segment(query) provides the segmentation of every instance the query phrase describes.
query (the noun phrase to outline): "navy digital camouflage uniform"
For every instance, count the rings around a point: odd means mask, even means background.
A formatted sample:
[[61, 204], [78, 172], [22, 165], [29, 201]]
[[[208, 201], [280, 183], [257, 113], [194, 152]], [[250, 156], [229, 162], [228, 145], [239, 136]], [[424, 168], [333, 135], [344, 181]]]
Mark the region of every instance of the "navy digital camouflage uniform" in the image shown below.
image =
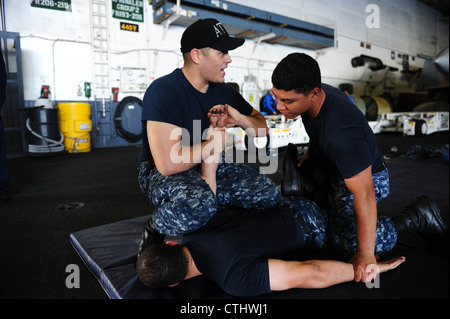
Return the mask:
[[155, 167], [150, 165], [146, 162], [141, 162], [140, 167], [139, 182], [141, 189], [150, 199], [156, 208], [152, 214], [155, 229], [160, 233], [172, 236], [182, 235], [197, 230], [208, 222], [215, 213], [218, 206], [253, 208], [269, 208], [276, 205], [280, 198], [280, 193], [274, 182], [268, 177], [259, 173], [258, 169], [239, 163], [219, 163], [216, 176], [217, 180], [217, 191], [215, 195], [209, 185], [201, 178], [199, 173], [195, 168], [168, 176], [161, 175]]
[[[353, 206], [353, 195], [346, 186], [344, 181], [336, 178], [328, 183], [328, 197], [323, 201], [319, 200], [319, 206], [314, 202], [301, 197], [283, 197], [279, 200], [281, 205], [286, 205], [296, 211], [296, 217], [305, 223], [304, 227], [307, 237], [307, 241], [313, 248], [328, 251], [336, 256], [349, 258], [356, 252], [357, 246], [356, 226], [355, 222]], [[379, 217], [377, 223], [375, 250], [375, 254], [381, 254], [389, 251], [393, 249], [397, 242], [397, 232], [393, 222], [389, 217]], [[374, 185], [377, 203], [382, 199], [388, 196], [389, 192], [389, 179], [388, 170], [386, 168], [380, 172], [374, 173], [372, 177]]]
[[295, 211], [295, 216], [302, 224], [305, 237], [305, 242], [310, 248], [324, 251], [329, 249], [328, 228], [327, 215], [316, 203], [303, 197], [290, 197], [288, 198], [281, 196], [279, 206], [285, 206]]
[[[331, 181], [330, 187], [329, 200], [327, 212], [329, 217], [329, 228], [330, 244], [334, 252], [339, 255], [348, 256], [352, 255], [356, 252], [357, 246], [356, 227], [353, 206], [353, 195], [346, 186], [344, 181], [336, 179]], [[379, 217], [377, 223], [375, 249], [375, 254], [377, 255], [391, 250], [397, 242], [397, 233], [393, 221], [388, 217]], [[388, 170], [385, 169], [372, 175], [377, 203], [382, 199], [388, 196], [390, 187]]]

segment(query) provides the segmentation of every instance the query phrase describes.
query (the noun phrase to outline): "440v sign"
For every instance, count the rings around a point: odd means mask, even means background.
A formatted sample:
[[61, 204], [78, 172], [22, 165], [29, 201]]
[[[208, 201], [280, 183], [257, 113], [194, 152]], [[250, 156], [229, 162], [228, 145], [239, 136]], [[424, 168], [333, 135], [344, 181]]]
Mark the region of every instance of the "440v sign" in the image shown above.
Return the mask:
[[112, 0], [112, 14], [113, 18], [121, 19], [126, 20], [138, 22], [144, 22], [144, 4], [142, 0]]
[[120, 29], [122, 30], [135, 32], [139, 32], [139, 25], [135, 24], [133, 24], [125, 22], [120, 22]]

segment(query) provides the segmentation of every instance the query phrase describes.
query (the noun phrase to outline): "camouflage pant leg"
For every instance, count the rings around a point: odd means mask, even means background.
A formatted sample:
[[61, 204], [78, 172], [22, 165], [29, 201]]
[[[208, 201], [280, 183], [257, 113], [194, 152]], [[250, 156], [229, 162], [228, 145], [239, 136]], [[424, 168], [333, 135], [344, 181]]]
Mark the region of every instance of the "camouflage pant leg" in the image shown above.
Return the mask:
[[229, 206], [248, 208], [267, 208], [275, 206], [278, 202], [280, 198], [280, 192], [274, 182], [267, 176], [259, 173], [256, 168], [240, 163], [220, 163], [217, 172], [217, 196], [218, 204], [222, 206]]
[[308, 199], [300, 197], [294, 198], [288, 198], [282, 197], [280, 201], [280, 205], [289, 207], [295, 211], [296, 218], [300, 220], [304, 227], [305, 241], [308, 246], [314, 249], [326, 250], [328, 246], [327, 225], [327, 216], [314, 202]]
[[217, 201], [216, 197], [209, 186], [200, 176], [198, 172], [193, 169], [172, 175], [168, 176], [162, 176], [154, 166], [153, 168], [146, 166], [144, 162], [140, 167], [139, 182], [141, 189], [149, 198], [156, 208], [152, 214], [155, 229], [159, 232], [163, 234], [174, 236], [185, 234], [196, 230], [204, 225], [210, 220], [217, 210]]
[[[334, 253], [345, 256], [352, 256], [356, 251], [357, 245], [356, 228], [353, 207], [353, 195], [346, 186], [344, 180], [332, 182], [330, 196], [330, 207], [327, 211], [329, 218], [330, 241]], [[393, 222], [387, 217], [379, 217], [377, 223], [375, 249], [375, 254], [380, 254], [391, 250], [395, 245], [397, 241], [397, 233]], [[389, 177], [387, 169], [372, 175], [375, 190], [377, 204], [382, 199], [388, 196], [389, 192]]]

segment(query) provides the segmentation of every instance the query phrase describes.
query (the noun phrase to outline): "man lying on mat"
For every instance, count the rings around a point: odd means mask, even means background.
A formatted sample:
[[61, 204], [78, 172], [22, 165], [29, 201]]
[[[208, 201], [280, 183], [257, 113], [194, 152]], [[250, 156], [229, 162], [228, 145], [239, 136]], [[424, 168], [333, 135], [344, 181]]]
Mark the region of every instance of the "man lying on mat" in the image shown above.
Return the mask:
[[[282, 260], [288, 257], [300, 257], [303, 249], [308, 246], [322, 245], [323, 236], [310, 227], [310, 223], [297, 212], [286, 205], [282, 203], [279, 207], [261, 212], [261, 210], [227, 209], [219, 209], [216, 214], [205, 227], [195, 232], [183, 236], [181, 245], [173, 241], [168, 241], [164, 244], [151, 244], [145, 247], [138, 257], [137, 270], [139, 277], [144, 284], [150, 287], [166, 287], [175, 285], [184, 280], [203, 274], [211, 279], [230, 295], [245, 297], [255, 296], [274, 291], [295, 288], [322, 288], [353, 280], [354, 273], [352, 264], [333, 260], [289, 261]], [[404, 256], [384, 262], [378, 263], [379, 272], [383, 272], [395, 268], [404, 261]], [[316, 205], [305, 199], [300, 205]], [[313, 216], [313, 218], [322, 218], [322, 216]]]
[[[197, 231], [183, 236], [179, 244], [173, 241], [159, 242], [155, 243], [151, 237], [144, 238], [140, 246], [137, 263], [137, 273], [142, 282], [149, 287], [166, 287], [175, 285], [184, 280], [203, 274], [220, 286], [227, 293], [236, 296], [248, 297], [291, 288], [323, 288], [340, 283], [354, 280], [354, 272], [352, 264], [333, 260], [320, 260], [298, 261], [306, 249], [329, 250], [326, 234], [323, 230], [326, 226], [325, 215], [314, 202], [301, 198], [296, 198], [291, 200], [282, 200], [278, 206], [263, 211], [238, 208], [221, 208], [207, 224]], [[396, 228], [385, 230], [391, 232], [394, 247], [398, 237], [412, 231], [417, 231], [430, 240], [437, 241], [448, 235], [447, 229], [435, 204], [423, 196], [410, 205], [399, 215], [392, 218]], [[377, 271], [382, 272], [393, 269], [405, 261], [405, 257], [399, 257], [370, 266], [367, 282], [373, 280]], [[386, 251], [376, 250], [377, 255]]]

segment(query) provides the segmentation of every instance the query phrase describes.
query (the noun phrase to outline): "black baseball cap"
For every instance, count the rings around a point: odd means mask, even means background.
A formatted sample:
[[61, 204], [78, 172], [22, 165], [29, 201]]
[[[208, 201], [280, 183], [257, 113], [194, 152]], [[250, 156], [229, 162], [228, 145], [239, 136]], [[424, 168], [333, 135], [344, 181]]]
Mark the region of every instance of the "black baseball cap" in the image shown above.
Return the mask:
[[224, 52], [235, 49], [243, 44], [245, 40], [240, 38], [230, 37], [223, 25], [216, 19], [208, 18], [210, 19], [200, 19], [189, 26], [184, 32], [181, 39], [181, 52], [184, 53], [189, 52], [195, 48], [199, 49], [207, 47], [210, 47]]

